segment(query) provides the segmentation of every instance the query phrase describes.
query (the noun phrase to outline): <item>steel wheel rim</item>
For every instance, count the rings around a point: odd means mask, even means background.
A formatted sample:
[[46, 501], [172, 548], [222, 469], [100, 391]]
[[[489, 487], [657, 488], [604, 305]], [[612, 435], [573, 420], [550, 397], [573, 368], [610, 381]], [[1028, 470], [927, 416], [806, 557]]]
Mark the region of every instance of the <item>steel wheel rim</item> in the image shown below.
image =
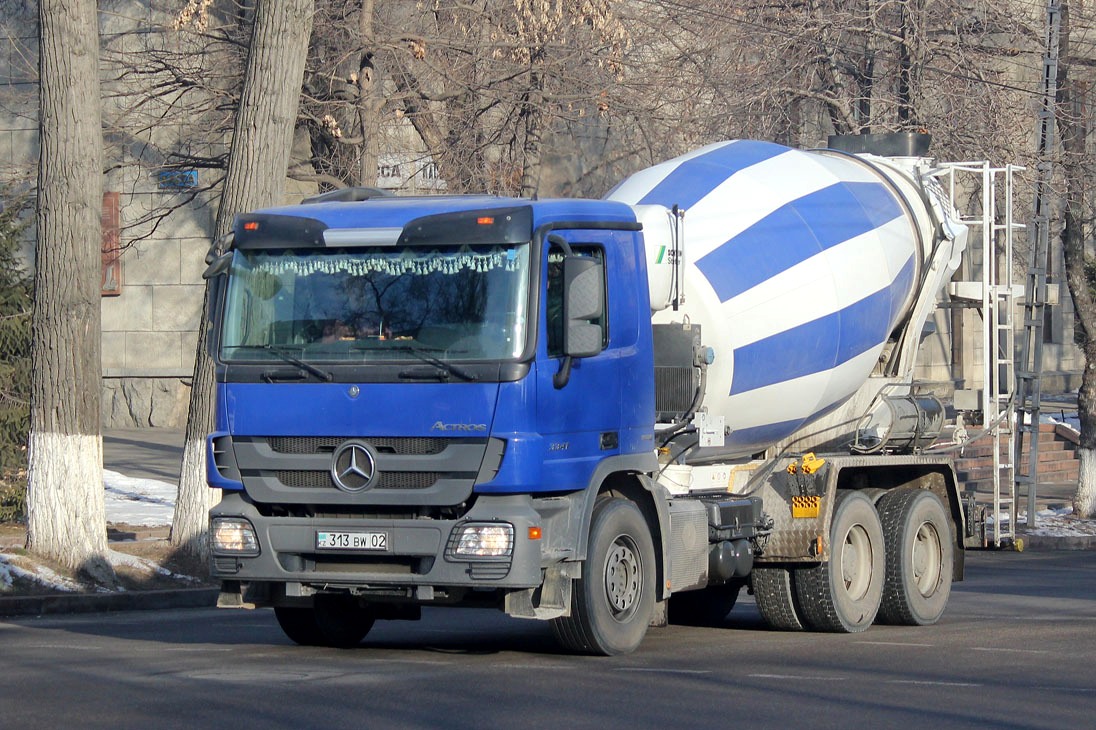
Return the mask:
[[941, 538], [934, 525], [928, 522], [922, 522], [916, 531], [912, 545], [911, 565], [914, 585], [922, 596], [927, 597], [932, 595], [939, 584], [942, 573], [942, 549]]
[[846, 533], [841, 554], [840, 565], [842, 581], [847, 595], [854, 600], [860, 600], [866, 595], [871, 583], [872, 561], [872, 550], [870, 538], [865, 528], [859, 524], [854, 526]]
[[633, 542], [625, 536], [620, 536], [613, 543], [608, 553], [605, 565], [605, 588], [607, 600], [614, 617], [619, 620], [625, 619], [636, 610], [642, 585], [641, 567], [638, 550]]

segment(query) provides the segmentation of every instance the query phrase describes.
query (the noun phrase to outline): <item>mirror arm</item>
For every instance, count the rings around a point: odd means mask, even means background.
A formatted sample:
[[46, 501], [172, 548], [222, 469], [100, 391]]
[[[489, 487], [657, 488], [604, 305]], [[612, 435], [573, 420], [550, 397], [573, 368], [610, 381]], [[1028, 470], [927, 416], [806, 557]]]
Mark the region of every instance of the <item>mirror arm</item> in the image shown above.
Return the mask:
[[558, 246], [563, 250], [565, 256], [572, 256], [573, 252], [567, 241], [562, 237], [556, 234], [550, 234], [547, 239], [550, 244]]
[[565, 355], [561, 361], [559, 370], [553, 376], [553, 384], [556, 389], [561, 389], [566, 386], [569, 381], [573, 360], [572, 355]]

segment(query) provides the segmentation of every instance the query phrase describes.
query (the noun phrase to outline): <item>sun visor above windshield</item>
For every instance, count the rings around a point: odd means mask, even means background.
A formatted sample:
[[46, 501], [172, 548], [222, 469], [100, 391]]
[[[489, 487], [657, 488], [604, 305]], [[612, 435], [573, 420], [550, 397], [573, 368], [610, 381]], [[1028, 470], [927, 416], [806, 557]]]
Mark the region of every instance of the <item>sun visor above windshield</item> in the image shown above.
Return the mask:
[[510, 208], [492, 208], [468, 211], [451, 212], [421, 217], [413, 220], [405, 225], [399, 239], [399, 245], [451, 244], [457, 242], [465, 244], [515, 244], [532, 240], [532, 206], [519, 206]]
[[235, 220], [233, 247], [237, 249], [325, 247], [324, 231], [328, 228], [326, 224], [313, 218], [272, 214], [255, 213], [236, 216]]

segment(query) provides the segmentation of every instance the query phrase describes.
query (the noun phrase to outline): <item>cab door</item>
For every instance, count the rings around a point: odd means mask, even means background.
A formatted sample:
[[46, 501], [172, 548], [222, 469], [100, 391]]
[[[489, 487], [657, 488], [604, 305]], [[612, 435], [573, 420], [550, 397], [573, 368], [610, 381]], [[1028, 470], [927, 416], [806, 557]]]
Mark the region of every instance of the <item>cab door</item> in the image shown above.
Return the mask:
[[544, 487], [566, 491], [585, 488], [598, 464], [605, 458], [619, 453], [622, 387], [620, 350], [613, 341], [613, 289], [609, 270], [615, 264], [610, 234], [568, 231], [566, 235], [571, 255], [590, 259], [600, 265], [597, 270], [602, 278], [600, 316], [587, 321], [598, 330], [586, 329], [582, 338], [585, 343], [595, 334], [600, 337], [600, 353], [584, 357], [567, 357], [565, 351], [565, 248], [547, 241], [541, 254], [540, 308], [537, 350], [537, 425], [544, 447]]

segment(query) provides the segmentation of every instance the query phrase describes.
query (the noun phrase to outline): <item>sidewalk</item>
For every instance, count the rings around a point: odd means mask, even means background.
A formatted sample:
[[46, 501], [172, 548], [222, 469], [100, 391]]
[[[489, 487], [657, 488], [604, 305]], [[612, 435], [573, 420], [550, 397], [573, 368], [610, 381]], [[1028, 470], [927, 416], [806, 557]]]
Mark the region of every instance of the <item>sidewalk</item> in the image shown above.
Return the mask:
[[153, 479], [178, 484], [180, 466], [185, 438], [184, 432], [168, 429], [149, 428], [145, 429], [116, 429], [104, 431], [103, 438], [104, 468], [131, 477]]

